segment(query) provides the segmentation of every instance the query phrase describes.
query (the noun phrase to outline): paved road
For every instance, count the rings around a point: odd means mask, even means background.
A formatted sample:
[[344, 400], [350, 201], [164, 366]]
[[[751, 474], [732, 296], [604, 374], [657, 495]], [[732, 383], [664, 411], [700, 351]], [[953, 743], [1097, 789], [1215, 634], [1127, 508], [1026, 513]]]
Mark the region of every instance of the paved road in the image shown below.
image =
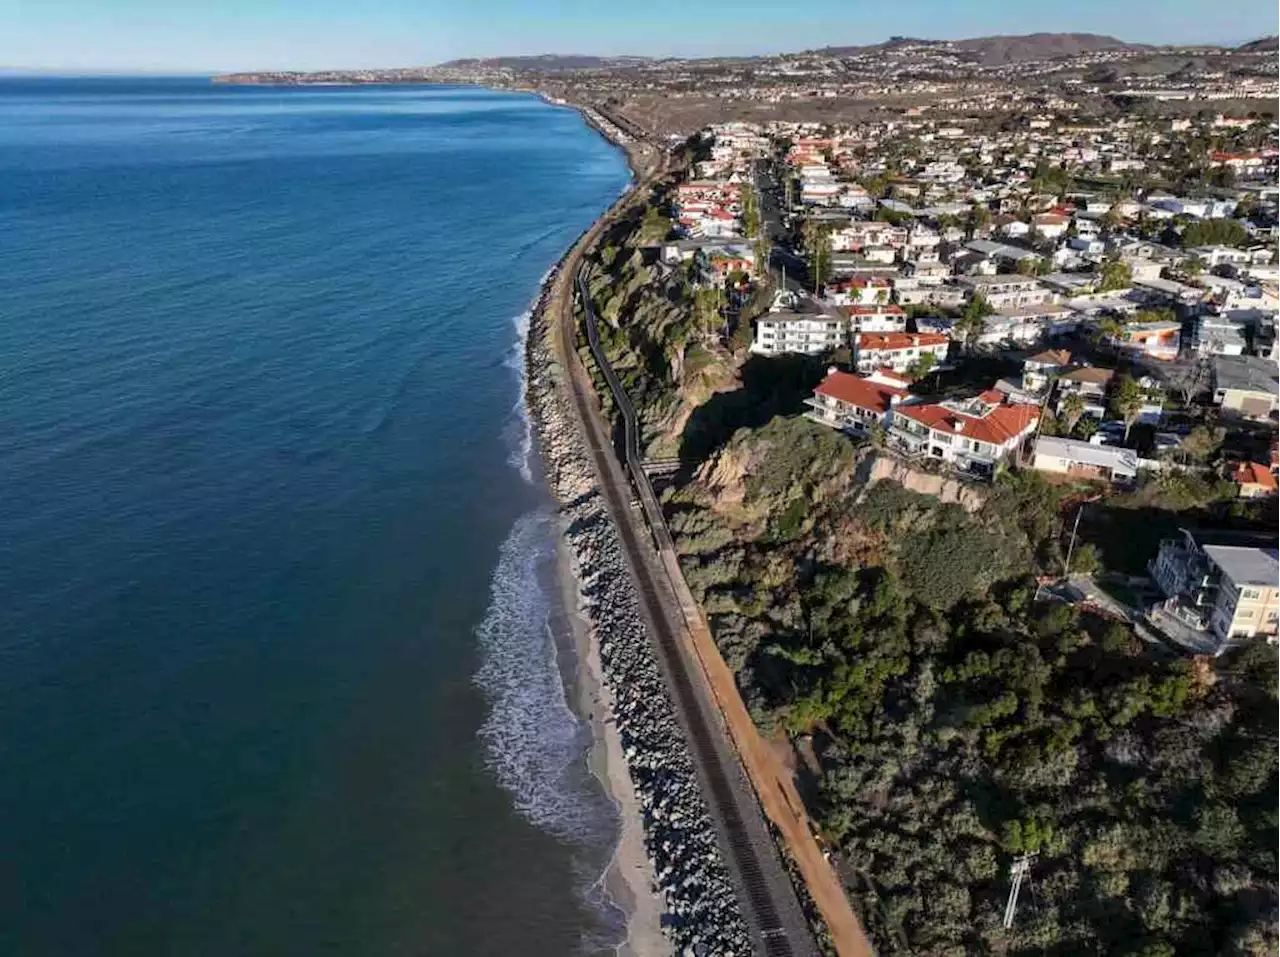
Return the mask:
[[782, 244], [790, 233], [782, 223], [783, 211], [774, 193], [778, 183], [771, 160], [756, 160], [755, 173], [762, 229], [770, 245], [770, 266], [775, 273], [785, 269], [786, 288], [794, 292], [807, 291], [808, 265], [804, 259]]

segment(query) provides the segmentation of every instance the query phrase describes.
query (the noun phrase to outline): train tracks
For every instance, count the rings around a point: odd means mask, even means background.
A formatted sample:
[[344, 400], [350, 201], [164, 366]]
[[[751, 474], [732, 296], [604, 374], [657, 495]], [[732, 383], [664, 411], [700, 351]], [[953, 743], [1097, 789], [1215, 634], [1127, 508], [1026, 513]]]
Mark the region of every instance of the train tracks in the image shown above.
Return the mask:
[[[682, 640], [680, 612], [654, 551], [671, 547], [671, 540], [641, 460], [634, 408], [601, 349], [590, 299], [575, 260], [573, 282], [583, 303], [588, 343], [617, 403], [623, 425], [620, 447], [609, 435], [596, 407], [592, 385], [571, 346], [575, 339], [571, 295], [563, 304], [561, 336], [569, 368], [566, 382], [599, 476], [601, 490], [617, 526], [661, 667], [697, 769], [704, 794], [758, 957], [817, 957], [815, 943], [754, 793], [716, 711], [698, 665]], [[638, 504], [654, 542], [646, 543], [633, 514], [633, 504]]]

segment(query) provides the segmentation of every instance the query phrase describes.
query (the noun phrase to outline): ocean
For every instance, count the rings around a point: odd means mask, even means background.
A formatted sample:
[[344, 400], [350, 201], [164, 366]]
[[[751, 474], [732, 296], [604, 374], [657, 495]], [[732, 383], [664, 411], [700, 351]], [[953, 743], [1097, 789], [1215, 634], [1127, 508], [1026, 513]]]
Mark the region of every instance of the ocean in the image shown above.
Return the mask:
[[591, 730], [568, 708], [563, 678], [575, 669], [552, 570], [555, 524], [521, 407], [521, 339], [540, 278], [629, 181], [623, 158], [571, 112], [525, 96], [458, 87], [262, 88], [212, 86], [206, 79], [8, 79], [0, 80], [0, 885], [0, 953], [8, 955], [561, 955], [610, 953], [624, 931], [598, 883], [618, 835], [614, 806], [584, 766]]

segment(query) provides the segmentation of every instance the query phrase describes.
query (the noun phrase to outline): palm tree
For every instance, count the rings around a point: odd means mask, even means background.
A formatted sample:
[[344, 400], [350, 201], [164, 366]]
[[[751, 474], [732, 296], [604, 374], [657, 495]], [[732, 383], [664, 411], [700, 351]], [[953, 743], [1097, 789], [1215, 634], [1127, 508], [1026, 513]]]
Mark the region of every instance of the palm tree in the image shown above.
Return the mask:
[[1124, 325], [1119, 319], [1113, 316], [1104, 316], [1096, 322], [1096, 336], [1100, 342], [1109, 341], [1118, 356], [1119, 350], [1119, 343], [1124, 334]]
[[1063, 401], [1062, 412], [1066, 428], [1066, 432], [1069, 436], [1078, 424], [1085, 410], [1085, 401], [1081, 394], [1073, 392]]
[[1112, 400], [1112, 409], [1125, 423], [1124, 440], [1127, 442], [1132, 425], [1136, 422], [1145, 403], [1145, 397], [1142, 389], [1132, 377], [1125, 375], [1120, 381], [1119, 387]]

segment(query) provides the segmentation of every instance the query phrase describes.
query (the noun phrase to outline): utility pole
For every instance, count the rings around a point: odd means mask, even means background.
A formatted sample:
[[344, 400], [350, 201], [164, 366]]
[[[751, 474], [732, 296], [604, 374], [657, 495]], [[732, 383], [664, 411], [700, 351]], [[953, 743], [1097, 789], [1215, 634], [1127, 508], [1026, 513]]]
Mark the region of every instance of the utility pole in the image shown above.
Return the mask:
[[1076, 539], [1076, 535], [1085, 504], [1086, 503], [1082, 502], [1077, 512], [1072, 531], [1066, 558], [1066, 575], [1068, 579], [1070, 578], [1071, 559]]
[[1014, 860], [1010, 868], [1010, 874], [1011, 884], [1004, 917], [1003, 925], [1006, 930], [1012, 928], [1021, 886], [1030, 869], [1031, 864], [1038, 855], [1025, 853]]

